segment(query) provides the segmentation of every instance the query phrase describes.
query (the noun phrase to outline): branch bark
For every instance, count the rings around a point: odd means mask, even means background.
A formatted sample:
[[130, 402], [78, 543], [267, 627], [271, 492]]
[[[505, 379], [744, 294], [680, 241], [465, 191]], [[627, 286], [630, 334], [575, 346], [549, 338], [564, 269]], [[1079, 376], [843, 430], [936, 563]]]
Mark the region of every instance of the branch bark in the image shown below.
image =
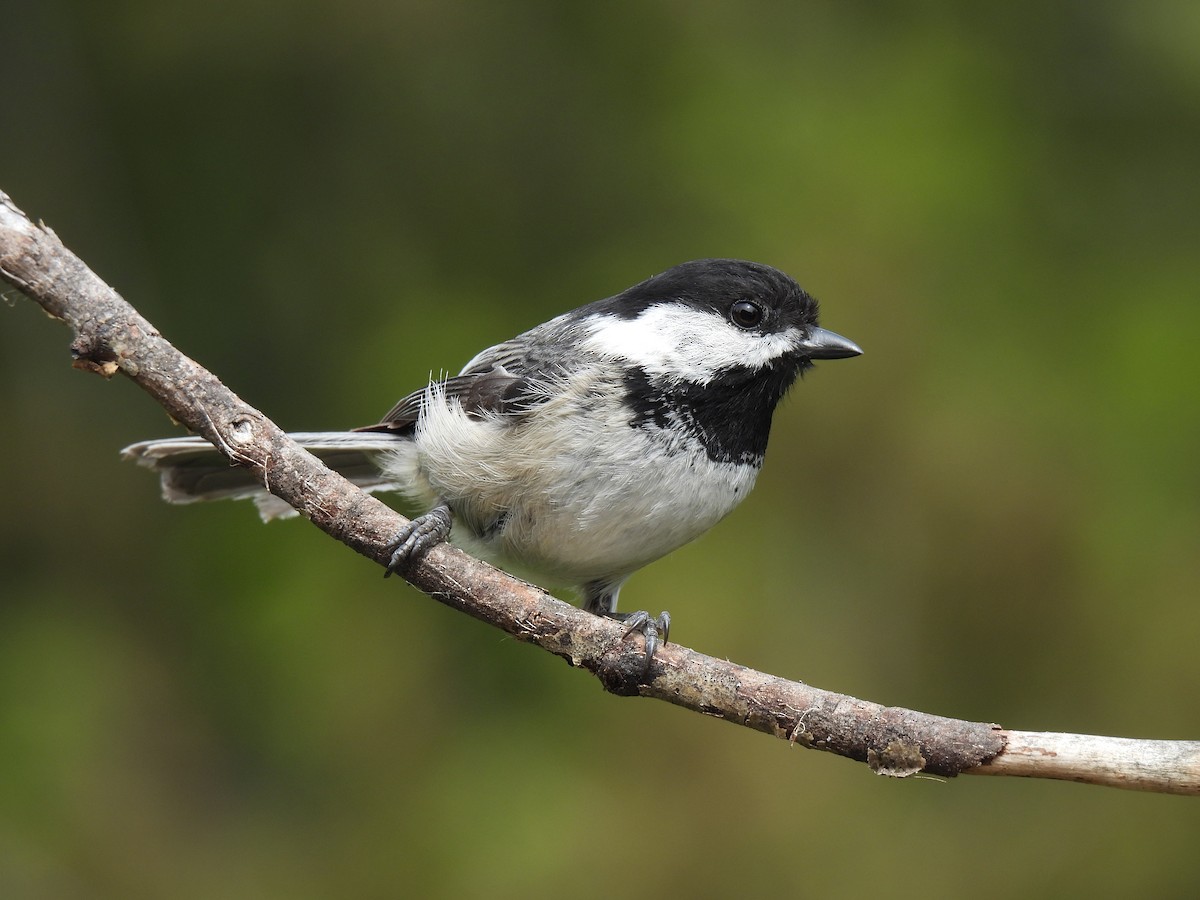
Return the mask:
[[[779, 678], [671, 644], [660, 648], [646, 672], [640, 639], [627, 637], [621, 624], [587, 613], [444, 544], [405, 574], [409, 582], [436, 600], [467, 613], [594, 674], [610, 693], [657, 698], [797, 743], [864, 762], [878, 774], [903, 777], [922, 772], [949, 777], [964, 773], [1052, 778], [1164, 793], [1200, 794], [1200, 742], [1132, 740], [1081, 735], [1023, 732], [876, 704]], [[145, 319], [66, 248], [49, 228], [32, 222], [0, 190], [0, 276], [75, 330], [72, 352], [75, 366], [108, 377], [121, 373], [145, 390], [173, 417], [217, 446], [233, 463], [249, 468], [268, 488], [329, 535], [383, 566], [388, 561], [388, 544], [406, 520], [329, 469], [295, 443], [264, 414], [244, 402], [202, 366], [180, 353]]]

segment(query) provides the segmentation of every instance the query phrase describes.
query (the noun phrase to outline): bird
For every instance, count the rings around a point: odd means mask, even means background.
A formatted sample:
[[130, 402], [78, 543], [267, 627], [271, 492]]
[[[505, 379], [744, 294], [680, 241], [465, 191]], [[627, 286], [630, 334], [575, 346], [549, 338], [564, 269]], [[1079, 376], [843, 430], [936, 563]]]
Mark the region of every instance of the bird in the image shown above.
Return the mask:
[[[860, 356], [858, 344], [818, 325], [818, 302], [790, 276], [769, 265], [737, 259], [702, 259], [681, 263], [612, 296], [575, 308], [475, 355], [456, 376], [436, 378], [403, 398], [377, 423], [349, 431], [296, 433], [291, 436], [364, 489], [396, 491], [423, 509], [394, 539], [385, 575], [410, 567], [434, 546], [446, 540], [508, 569], [577, 590], [585, 610], [625, 623], [625, 634], [642, 633], [647, 664], [670, 634], [670, 613], [617, 612], [618, 594], [632, 573], [692, 541], [720, 522], [748, 496], [763, 465], [774, 411], [788, 390], [817, 361]], [[244, 469], [231, 468], [204, 439], [195, 436], [139, 442], [124, 449], [123, 455], [160, 472], [164, 498], [170, 502], [252, 497], [265, 521], [293, 512]]]

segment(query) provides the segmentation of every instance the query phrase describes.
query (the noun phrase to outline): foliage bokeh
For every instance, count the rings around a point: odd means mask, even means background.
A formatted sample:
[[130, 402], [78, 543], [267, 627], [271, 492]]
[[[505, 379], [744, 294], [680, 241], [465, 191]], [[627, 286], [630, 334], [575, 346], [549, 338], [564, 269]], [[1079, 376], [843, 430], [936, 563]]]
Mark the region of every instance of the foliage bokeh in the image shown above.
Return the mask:
[[[1195, 645], [1200, 633], [1200, 357], [1193, 346], [1200, 329], [1200, 16], [1189, 2], [1109, 3], [445, 3], [0, 0], [7, 88], [0, 184], [186, 351], [287, 428], [348, 427], [374, 421], [398, 396], [492, 342], [690, 257], [739, 256], [780, 265], [824, 301], [824, 323], [864, 346], [864, 358], [819, 366], [781, 407], [759, 490], [712, 534], [634, 577], [623, 602], [674, 612], [676, 639], [705, 652], [873, 700], [1023, 728], [1185, 739], [1200, 733]], [[536, 896], [919, 893], [924, 896], [1186, 895], [1197, 890], [1195, 801], [1057, 784], [988, 779], [885, 781], [852, 764], [662, 706], [608, 697], [587, 677], [429, 601], [300, 523], [265, 527], [239, 506], [166, 508], [150, 476], [116, 460], [121, 445], [171, 430], [160, 410], [125, 383], [84, 378], [67, 367], [67, 334], [10, 291], [2, 311], [4, 523], [0, 528], [0, 893], [7, 897]]]

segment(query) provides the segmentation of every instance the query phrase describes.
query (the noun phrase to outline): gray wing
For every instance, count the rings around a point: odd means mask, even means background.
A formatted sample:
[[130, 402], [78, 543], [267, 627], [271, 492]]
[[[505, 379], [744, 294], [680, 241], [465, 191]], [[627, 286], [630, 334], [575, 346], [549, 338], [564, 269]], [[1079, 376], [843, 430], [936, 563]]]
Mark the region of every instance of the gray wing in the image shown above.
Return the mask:
[[[551, 351], [556, 342], [568, 337], [563, 327], [565, 317], [559, 317], [515, 338], [484, 350], [471, 360], [458, 375], [445, 379], [442, 384], [448, 398], [457, 400], [469, 416], [499, 415], [516, 419], [556, 394], [555, 385], [562, 381], [563, 369]], [[383, 418], [380, 423], [356, 430], [399, 432], [411, 431], [419, 417], [426, 390], [422, 389], [403, 397]]]

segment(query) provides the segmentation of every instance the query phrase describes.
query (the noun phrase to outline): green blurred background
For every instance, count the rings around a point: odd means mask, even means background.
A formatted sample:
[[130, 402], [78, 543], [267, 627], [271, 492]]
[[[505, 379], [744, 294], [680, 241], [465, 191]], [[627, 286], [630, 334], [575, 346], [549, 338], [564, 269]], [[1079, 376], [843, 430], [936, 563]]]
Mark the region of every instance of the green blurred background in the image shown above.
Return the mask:
[[[882, 702], [1021, 728], [1164, 738], [1200, 738], [1200, 389], [1200, 5], [1192, 3], [556, 3], [0, 0], [5, 84], [0, 184], [186, 351], [287, 428], [320, 430], [370, 423], [434, 371], [457, 368], [483, 346], [689, 258], [733, 255], [780, 265], [824, 301], [824, 324], [860, 342], [864, 358], [818, 366], [779, 411], [766, 470], [752, 499], [710, 535], [634, 577], [623, 604], [673, 611], [680, 643], [781, 675]], [[587, 676], [425, 598], [300, 522], [263, 527], [247, 506], [165, 507], [152, 476], [117, 459], [126, 442], [173, 432], [161, 409], [120, 378], [109, 384], [69, 369], [68, 333], [10, 290], [0, 311], [3, 505], [0, 555], [0, 896], [116, 898], [690, 896], [1195, 896], [1200, 887], [1200, 804], [1190, 799], [1013, 779], [881, 780], [862, 767], [656, 703], [612, 698]]]

